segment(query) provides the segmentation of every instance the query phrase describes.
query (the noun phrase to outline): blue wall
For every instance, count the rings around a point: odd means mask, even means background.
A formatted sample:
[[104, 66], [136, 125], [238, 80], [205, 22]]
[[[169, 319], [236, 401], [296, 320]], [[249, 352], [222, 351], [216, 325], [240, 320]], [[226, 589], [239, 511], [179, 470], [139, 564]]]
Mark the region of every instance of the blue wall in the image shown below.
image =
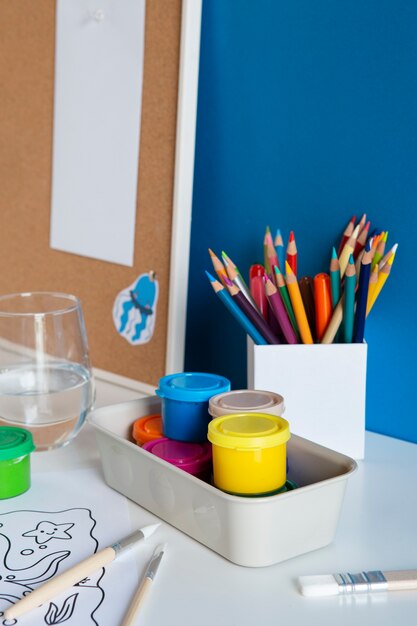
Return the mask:
[[368, 213], [373, 226], [389, 231], [389, 244], [399, 243], [398, 254], [390, 277], [368, 320], [366, 336], [369, 344], [367, 396], [367, 429], [417, 442], [415, 407], [416, 291], [412, 253], [417, 229], [417, 1], [408, 0], [204, 0], [203, 13], [187, 330], [186, 361], [187, 370], [215, 371], [231, 378], [234, 388], [246, 386], [246, 337], [217, 299], [203, 273], [212, 268], [206, 248], [211, 247], [219, 254], [223, 248], [246, 274], [251, 263], [262, 260], [262, 241], [267, 223], [273, 232], [278, 226], [286, 237], [293, 228], [299, 251], [299, 275], [327, 271], [331, 246], [339, 241], [340, 234], [352, 214]]

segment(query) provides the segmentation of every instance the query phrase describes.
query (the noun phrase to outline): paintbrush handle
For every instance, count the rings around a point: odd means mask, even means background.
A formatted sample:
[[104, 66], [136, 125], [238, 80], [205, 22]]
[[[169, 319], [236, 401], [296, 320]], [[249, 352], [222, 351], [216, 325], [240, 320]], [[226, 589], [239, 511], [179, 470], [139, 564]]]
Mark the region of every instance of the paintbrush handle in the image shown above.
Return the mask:
[[112, 547], [107, 547], [47, 582], [36, 589], [5, 611], [4, 617], [8, 620], [14, 619], [52, 599], [60, 593], [68, 589], [82, 580], [87, 576], [97, 571], [115, 559], [116, 553]]
[[143, 603], [150, 590], [152, 583], [151, 578], [145, 577], [142, 581], [140, 585], [133, 598], [132, 602], [124, 619], [121, 626], [132, 626]]

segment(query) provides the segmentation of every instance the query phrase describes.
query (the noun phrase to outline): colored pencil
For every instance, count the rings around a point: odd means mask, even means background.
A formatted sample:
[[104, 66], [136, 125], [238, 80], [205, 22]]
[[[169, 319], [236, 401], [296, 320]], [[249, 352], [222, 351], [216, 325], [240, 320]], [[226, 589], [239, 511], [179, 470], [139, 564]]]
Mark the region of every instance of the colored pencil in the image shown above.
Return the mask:
[[227, 273], [225, 268], [220, 260], [214, 252], [209, 248], [208, 250], [212, 263], [214, 269], [216, 274], [222, 283], [224, 284], [224, 279], [227, 278]]
[[305, 344], [312, 344], [313, 340], [309, 326], [307, 317], [301, 295], [296, 276], [287, 260], [286, 265], [286, 282], [291, 301], [302, 341]]
[[368, 288], [367, 303], [367, 309], [372, 299], [373, 292], [376, 286], [378, 279], [379, 267], [378, 263], [371, 271]]
[[270, 327], [260, 313], [250, 304], [237, 286], [230, 281], [227, 281], [227, 288], [229, 293], [234, 301], [246, 316], [269, 344], [276, 344], [280, 343], [278, 336], [272, 331]]
[[339, 257], [348, 239], [349, 239], [353, 232], [356, 219], [356, 216], [354, 215], [349, 222], [344, 231], [339, 245], [338, 252], [338, 257]]
[[330, 344], [334, 341], [340, 327], [343, 317], [344, 299], [344, 295], [343, 293], [340, 299], [333, 311], [331, 319], [321, 340], [321, 344]]
[[208, 272], [206, 270], [206, 274], [210, 282], [212, 287], [216, 294], [225, 306], [246, 332], [252, 339], [256, 345], [265, 345], [268, 343], [234, 301], [225, 287]]
[[279, 262], [276, 250], [274, 246], [271, 233], [270, 234], [270, 230], [266, 239], [266, 252], [268, 261], [268, 265], [269, 269], [268, 274], [271, 274], [273, 270], [272, 269], [274, 265], [278, 265]]
[[378, 242], [376, 246], [376, 248], [374, 256], [372, 260], [372, 268], [378, 263], [379, 265], [379, 263], [383, 257], [385, 252], [385, 248], [388, 236], [388, 231], [386, 231]]
[[356, 303], [356, 308], [354, 325], [353, 342], [356, 343], [362, 343], [364, 339], [364, 335], [369, 284], [371, 269], [371, 258], [370, 247], [368, 244], [362, 259], [358, 287]]
[[331, 318], [333, 308], [332, 304], [330, 284], [330, 278], [328, 274], [324, 273], [319, 273], [314, 278], [314, 296], [315, 308], [316, 334], [317, 340], [320, 342]]
[[340, 298], [341, 281], [340, 276], [340, 266], [337, 254], [335, 249], [333, 246], [332, 251], [332, 257], [330, 263], [330, 270], [331, 290], [332, 304], [333, 310]]
[[396, 254], [393, 254], [388, 260], [383, 267], [378, 273], [378, 279], [374, 289], [373, 288], [372, 295], [370, 301], [368, 300], [367, 306], [367, 310], [366, 315], [369, 315], [370, 312], [375, 303], [375, 302], [378, 297], [388, 278], [391, 271], [392, 265], [395, 259]]
[[264, 264], [265, 270], [267, 274], [270, 274], [272, 269], [270, 263], [269, 259], [270, 245], [273, 245], [272, 238], [272, 237], [269, 226], [268, 227], [267, 225], [266, 230], [264, 237], [264, 243], [263, 247], [264, 251]]
[[280, 326], [284, 336], [288, 344], [295, 344], [299, 342], [292, 326], [283, 302], [281, 297], [276, 287], [270, 279], [265, 275], [265, 290], [271, 309], [277, 320]]
[[297, 324], [295, 316], [287, 288], [283, 274], [280, 272], [279, 268], [275, 266], [274, 268], [275, 274], [276, 284], [282, 299], [285, 307], [292, 326], [295, 333], [298, 339], [300, 338]]
[[298, 281], [300, 292], [304, 306], [312, 337], [314, 343], [316, 338], [316, 321], [314, 295], [314, 282], [312, 277], [304, 276]]
[[277, 229], [275, 238], [274, 243], [277, 253], [278, 259], [278, 265], [281, 272], [285, 271], [285, 250], [283, 240], [280, 229]]
[[395, 244], [384, 256], [379, 263], [379, 269], [381, 269], [392, 255], [393, 254], [395, 254], [398, 246], [398, 244]]
[[353, 253], [356, 245], [356, 241], [359, 233], [359, 228], [360, 227], [356, 226], [351, 236], [346, 242], [339, 257], [339, 261], [340, 267], [341, 279], [344, 276], [350, 257]]
[[286, 261], [289, 265], [293, 273], [297, 276], [297, 265], [298, 257], [297, 250], [294, 233], [292, 230], [290, 233], [289, 240], [286, 251]]
[[370, 221], [368, 221], [363, 229], [361, 230], [360, 231], [356, 242], [354, 252], [353, 254], [355, 261], [358, 256], [360, 252], [364, 249], [366, 242], [368, 238], [368, 234], [370, 226]]
[[343, 322], [343, 337], [345, 343], [352, 343], [354, 322], [355, 299], [356, 279], [356, 273], [353, 255], [351, 255], [345, 272], [344, 295]]
[[222, 257], [226, 270], [228, 276], [231, 281], [236, 284], [251, 304], [256, 308], [258, 308], [251, 294], [249, 289], [237, 267], [226, 253], [222, 251]]
[[364, 228], [366, 223], [366, 219], [367, 217], [365, 213], [364, 213], [361, 218], [359, 222], [358, 221], [359, 229], [359, 234]]
[[267, 322], [269, 318], [269, 307], [266, 296], [264, 286], [264, 282], [263, 278], [265, 274], [265, 270], [263, 266], [259, 264], [255, 264], [250, 267], [249, 276], [250, 274], [250, 293], [255, 302], [258, 309]]

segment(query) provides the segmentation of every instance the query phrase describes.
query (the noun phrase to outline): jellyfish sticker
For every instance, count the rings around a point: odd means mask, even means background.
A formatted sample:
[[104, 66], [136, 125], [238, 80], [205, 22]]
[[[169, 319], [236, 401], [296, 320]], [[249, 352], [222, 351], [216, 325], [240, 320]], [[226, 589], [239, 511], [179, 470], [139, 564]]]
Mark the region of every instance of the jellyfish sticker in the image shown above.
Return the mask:
[[159, 287], [155, 272], [151, 271], [150, 272], [142, 274], [128, 287], [119, 292], [115, 300], [113, 307], [113, 319], [116, 330], [123, 337], [132, 345], [138, 345], [146, 343], [150, 341], [153, 335], [156, 317], [156, 309], [159, 291]]

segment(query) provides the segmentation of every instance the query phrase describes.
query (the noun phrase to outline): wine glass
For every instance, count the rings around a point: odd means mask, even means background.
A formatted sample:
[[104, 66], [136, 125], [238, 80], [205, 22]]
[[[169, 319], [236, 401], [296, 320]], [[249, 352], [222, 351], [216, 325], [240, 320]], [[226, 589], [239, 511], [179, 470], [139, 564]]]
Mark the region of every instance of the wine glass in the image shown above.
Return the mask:
[[81, 304], [75, 296], [61, 293], [33, 292], [0, 296], [0, 425], [17, 426], [27, 429], [32, 433], [37, 450], [45, 450], [62, 447], [70, 442], [79, 431], [93, 405], [94, 397], [94, 385], [88, 350], [88, 346]]

